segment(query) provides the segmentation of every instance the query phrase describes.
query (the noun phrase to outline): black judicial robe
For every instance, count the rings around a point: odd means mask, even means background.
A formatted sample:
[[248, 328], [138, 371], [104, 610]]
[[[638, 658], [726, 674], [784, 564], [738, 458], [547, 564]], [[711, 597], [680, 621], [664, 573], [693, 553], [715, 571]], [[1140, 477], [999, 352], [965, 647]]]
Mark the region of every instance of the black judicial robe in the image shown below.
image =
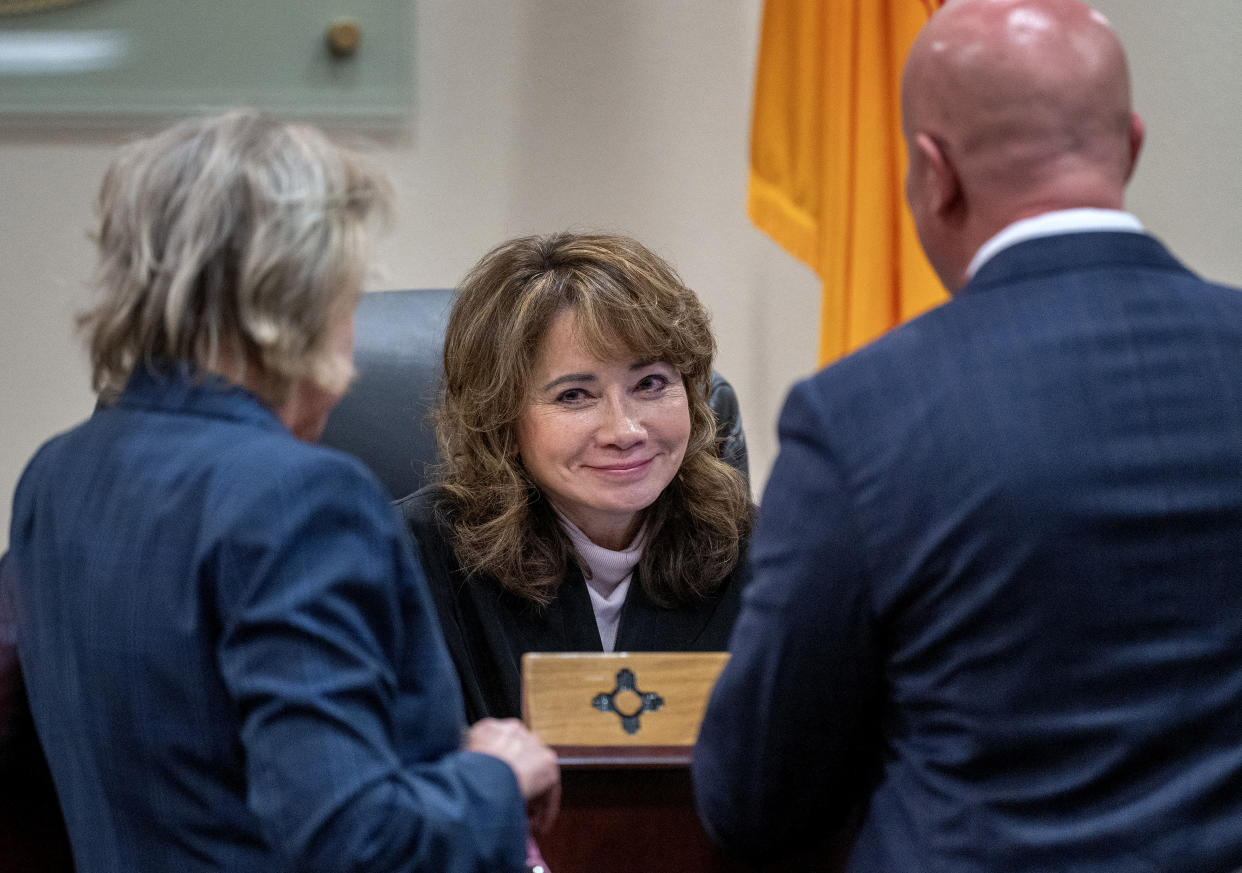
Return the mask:
[[[521, 717], [521, 656], [526, 652], [603, 651], [586, 583], [580, 569], [572, 563], [554, 601], [542, 608], [504, 590], [496, 580], [487, 577], [467, 579], [455, 556], [450, 529], [436, 519], [434, 509], [437, 486], [428, 486], [398, 502], [421, 560], [439, 617], [445, 640], [461, 682], [469, 722], [485, 717]], [[622, 607], [614, 651], [725, 651], [740, 605], [741, 592], [749, 576], [744, 552], [732, 575], [712, 598], [693, 604], [664, 609], [647, 597], [636, 571]]]

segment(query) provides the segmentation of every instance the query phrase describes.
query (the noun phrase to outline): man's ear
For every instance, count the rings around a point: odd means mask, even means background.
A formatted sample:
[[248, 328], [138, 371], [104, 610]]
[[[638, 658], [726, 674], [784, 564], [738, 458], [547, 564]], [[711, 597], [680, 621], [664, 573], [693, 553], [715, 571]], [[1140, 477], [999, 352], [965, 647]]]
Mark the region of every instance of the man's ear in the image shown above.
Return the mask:
[[1129, 133], [1129, 160], [1122, 180], [1128, 183], [1136, 167], [1138, 159], [1145, 137], [1145, 124], [1137, 113], [1132, 111], [1130, 116]]
[[939, 143], [930, 135], [924, 132], [918, 132], [915, 138], [915, 145], [921, 154], [927, 177], [925, 181], [927, 188], [924, 195], [929, 197], [930, 201], [927, 205], [933, 214], [943, 216], [958, 205], [962, 196], [961, 182], [953, 163]]

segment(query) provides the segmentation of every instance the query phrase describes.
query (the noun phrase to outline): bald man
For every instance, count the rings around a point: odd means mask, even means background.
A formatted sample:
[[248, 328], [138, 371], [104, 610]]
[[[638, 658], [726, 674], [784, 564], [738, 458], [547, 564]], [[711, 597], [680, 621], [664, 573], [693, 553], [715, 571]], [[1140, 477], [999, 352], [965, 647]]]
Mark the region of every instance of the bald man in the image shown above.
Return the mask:
[[1074, 0], [950, 0], [917, 37], [905, 69], [902, 110], [909, 153], [907, 195], [924, 249], [953, 299], [793, 388], [780, 421], [781, 453], [769, 480], [751, 553], [755, 572], [696, 750], [693, 772], [701, 816], [715, 838], [744, 855], [774, 857], [854, 821], [851, 871], [1110, 871], [1242, 871], [1242, 293], [1198, 279], [1121, 209], [1144, 135], [1131, 106], [1124, 52], [1104, 17]]

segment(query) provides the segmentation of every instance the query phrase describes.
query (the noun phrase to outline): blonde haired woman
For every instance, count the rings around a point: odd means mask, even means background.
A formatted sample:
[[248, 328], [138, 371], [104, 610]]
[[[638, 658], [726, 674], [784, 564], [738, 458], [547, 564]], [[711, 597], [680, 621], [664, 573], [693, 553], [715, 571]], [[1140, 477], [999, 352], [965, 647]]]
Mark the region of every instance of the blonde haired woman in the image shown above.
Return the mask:
[[19, 482], [11, 538], [19, 650], [34, 719], [55, 782], [79, 869], [136, 871], [521, 870], [525, 854], [524, 800], [543, 813], [554, 812], [558, 778], [554, 756], [515, 722], [484, 722], [462, 738], [463, 710], [421, 575], [408, 555], [405, 535], [376, 482], [354, 459], [311, 444], [351, 375], [353, 310], [362, 288], [368, 219], [387, 205], [383, 181], [312, 128], [280, 124], [249, 111], [187, 121], [125, 149], [107, 173], [100, 196], [98, 304], [82, 317], [98, 389], [120, 392], [108, 408], [42, 447]]

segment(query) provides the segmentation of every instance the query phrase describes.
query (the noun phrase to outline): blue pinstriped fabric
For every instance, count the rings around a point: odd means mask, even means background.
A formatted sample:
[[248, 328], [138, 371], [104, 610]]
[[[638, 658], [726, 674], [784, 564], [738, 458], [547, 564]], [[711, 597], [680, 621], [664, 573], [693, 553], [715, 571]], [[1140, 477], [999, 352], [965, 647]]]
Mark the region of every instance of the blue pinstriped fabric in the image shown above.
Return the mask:
[[166, 367], [155, 375], [140, 367], [118, 403], [41, 448], [22, 478], [15, 501], [11, 538], [20, 656], [35, 719], [60, 796], [79, 870], [97, 873], [151, 871], [522, 870], [525, 813], [512, 772], [496, 758], [458, 751], [464, 710], [419, 568], [412, 561], [403, 529], [378, 484], [359, 462], [331, 450], [301, 443], [250, 393], [217, 381], [195, 382], [184, 367]]
[[855, 871], [1192, 873], [1238, 869], [1242, 851], [1242, 291], [1202, 282], [1150, 237], [1136, 233], [1084, 232], [1030, 240], [1001, 251], [956, 298], [798, 385], [781, 418], [781, 453], [767, 484], [752, 552], [754, 573], [695, 755], [696, 788], [707, 825], [745, 851], [767, 855], [826, 832], [855, 813], [862, 821], [848, 869]]

